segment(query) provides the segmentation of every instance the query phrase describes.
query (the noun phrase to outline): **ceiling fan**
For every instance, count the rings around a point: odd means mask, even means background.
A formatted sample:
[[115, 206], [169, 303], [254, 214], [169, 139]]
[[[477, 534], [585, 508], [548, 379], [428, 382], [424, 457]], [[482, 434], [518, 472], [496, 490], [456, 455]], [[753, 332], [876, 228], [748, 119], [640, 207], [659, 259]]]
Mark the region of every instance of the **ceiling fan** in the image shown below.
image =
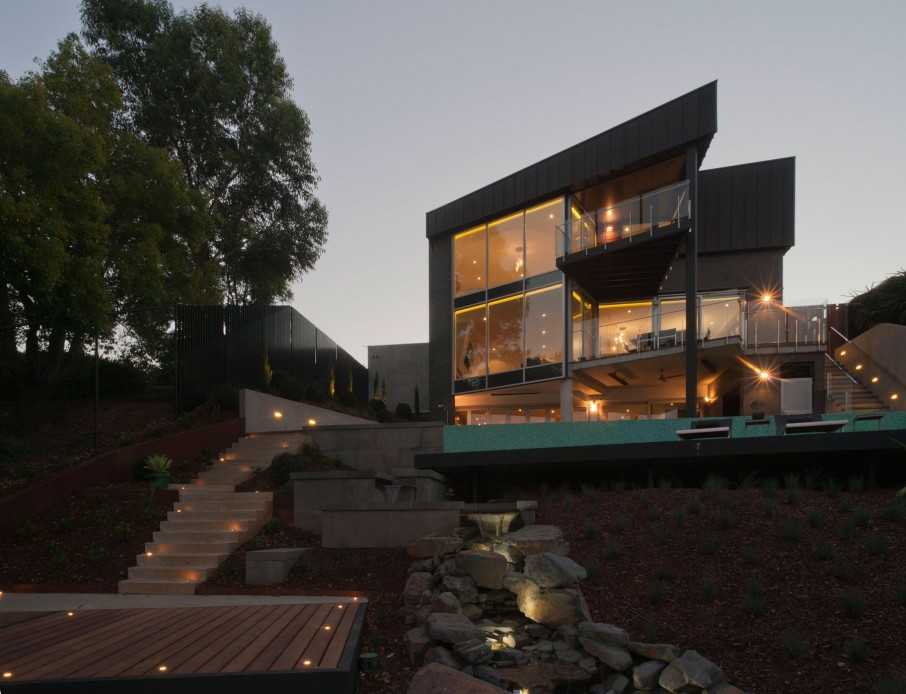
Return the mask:
[[674, 375], [666, 376], [664, 374], [664, 370], [665, 369], [661, 368], [657, 377], [659, 381], [665, 382], [669, 379], [681, 377], [685, 374], [679, 373]]

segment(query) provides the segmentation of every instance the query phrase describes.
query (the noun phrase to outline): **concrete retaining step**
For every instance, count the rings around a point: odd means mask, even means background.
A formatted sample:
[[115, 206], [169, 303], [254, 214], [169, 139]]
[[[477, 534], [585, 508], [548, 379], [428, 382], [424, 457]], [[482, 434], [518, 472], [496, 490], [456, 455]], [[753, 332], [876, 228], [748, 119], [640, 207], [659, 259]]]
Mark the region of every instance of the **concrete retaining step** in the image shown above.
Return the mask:
[[230, 543], [235, 542], [237, 545], [246, 539], [247, 533], [239, 532], [188, 532], [166, 531], [155, 531], [153, 534], [153, 542], [164, 543], [190, 543], [194, 544], [205, 543]]
[[242, 544], [239, 538], [234, 538], [229, 541], [211, 542], [204, 542], [182, 541], [150, 542], [145, 544], [146, 558], [151, 552], [151, 557], [164, 554], [175, 555], [215, 553], [228, 555]]
[[194, 595], [197, 581], [191, 581], [167, 579], [127, 579], [119, 582], [117, 591], [121, 594], [177, 595]]
[[193, 565], [165, 565], [161, 566], [140, 566], [130, 567], [128, 571], [128, 578], [132, 580], [166, 580], [201, 581], [205, 580], [216, 571], [217, 567]]
[[208, 552], [160, 553], [149, 556], [141, 554], [136, 557], [137, 565], [142, 567], [161, 566], [197, 566], [217, 568], [221, 562], [229, 556], [228, 552]]
[[167, 521], [181, 521], [185, 520], [198, 521], [226, 521], [235, 520], [256, 521], [259, 515], [259, 509], [234, 509], [201, 510], [183, 511], [179, 510], [169, 511], [167, 515]]
[[[205, 492], [235, 492], [235, 485], [217, 485], [211, 484], [209, 485], [205, 485]], [[168, 489], [182, 492], [185, 491], [190, 493], [199, 486], [196, 484], [185, 484], [171, 483], [168, 488]]]
[[169, 520], [161, 522], [159, 531], [166, 532], [193, 533], [204, 532], [231, 532], [248, 533], [254, 523], [254, 519], [250, 521], [246, 519], [218, 520], [197, 520], [187, 517], [185, 519]]

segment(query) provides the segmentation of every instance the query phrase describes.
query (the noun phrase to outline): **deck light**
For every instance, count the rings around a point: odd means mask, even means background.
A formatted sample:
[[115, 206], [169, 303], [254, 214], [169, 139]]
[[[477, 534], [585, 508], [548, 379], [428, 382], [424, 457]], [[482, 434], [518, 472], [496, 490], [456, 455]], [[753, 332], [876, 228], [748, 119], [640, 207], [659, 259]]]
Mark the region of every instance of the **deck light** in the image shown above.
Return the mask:
[[841, 350], [840, 354], [842, 355], [840, 356], [845, 356], [847, 352], [845, 351], [847, 350]]
[[282, 412], [278, 411], [274, 411], [273, 415], [275, 419], [279, 419], [283, 417], [283, 416]]
[[303, 663], [304, 666], [309, 666], [311, 665], [311, 661], [309, 660], [305, 660]]
[[330, 630], [332, 628], [328, 625], [327, 625], [323, 628], [326, 630]]
[[309, 418], [308, 423], [311, 426], [315, 426], [316, 424], [316, 420], [314, 419], [310, 419]]
[[877, 383], [879, 380], [880, 379], [876, 376], [871, 379], [872, 384], [873, 383]]
[[67, 611], [67, 616], [71, 617], [74, 616], [74, 612], [70, 611], [68, 613]]
[[161, 672], [165, 672], [167, 671], [167, 667], [166, 665], [162, 665], [157, 669]]
[[146, 556], [150, 557], [151, 555], [152, 557], [152, 552], [148, 551], [150, 552], [146, 552]]
[[898, 399], [898, 395], [899, 394], [895, 393], [890, 396], [890, 399], [894, 400]]
[[3, 677], [6, 678], [11, 678], [13, 673], [8, 671], [3, 673]]

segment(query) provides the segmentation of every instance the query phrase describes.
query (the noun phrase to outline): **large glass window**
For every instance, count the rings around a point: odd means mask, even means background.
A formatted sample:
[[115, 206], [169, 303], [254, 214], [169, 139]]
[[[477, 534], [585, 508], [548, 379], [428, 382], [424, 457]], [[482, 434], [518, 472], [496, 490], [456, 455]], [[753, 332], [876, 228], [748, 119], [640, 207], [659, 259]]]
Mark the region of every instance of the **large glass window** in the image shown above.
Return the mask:
[[563, 199], [558, 199], [525, 211], [525, 252], [526, 276], [533, 276], [556, 270], [555, 255], [555, 234], [557, 225], [562, 224]]
[[662, 300], [660, 304], [660, 327], [659, 344], [661, 348], [671, 347], [685, 343], [686, 314], [685, 309], [686, 303], [684, 299]]
[[523, 368], [522, 352], [523, 338], [523, 296], [518, 296], [493, 302], [488, 305], [489, 371], [491, 374]]
[[456, 359], [455, 364], [455, 377], [458, 379], [484, 375], [486, 371], [487, 342], [486, 337], [486, 308], [484, 304], [480, 306], [458, 311], [454, 314]]
[[525, 294], [525, 364], [530, 367], [542, 364], [562, 362], [563, 326], [561, 284]]
[[484, 289], [486, 285], [486, 228], [483, 226], [454, 236], [454, 291], [457, 296]]
[[523, 235], [523, 212], [518, 213], [492, 223], [488, 224], [488, 288], [520, 280], [525, 276], [524, 240]]
[[738, 335], [740, 334], [740, 302], [737, 294], [725, 297], [702, 297], [701, 304], [701, 338], [706, 340]]
[[594, 330], [595, 326], [594, 305], [586, 298], [573, 290], [570, 303], [571, 311], [572, 341], [572, 360], [577, 361], [581, 359], [592, 358], [596, 355]]
[[599, 306], [599, 343], [601, 356], [612, 356], [649, 349], [652, 345], [652, 302], [633, 302]]

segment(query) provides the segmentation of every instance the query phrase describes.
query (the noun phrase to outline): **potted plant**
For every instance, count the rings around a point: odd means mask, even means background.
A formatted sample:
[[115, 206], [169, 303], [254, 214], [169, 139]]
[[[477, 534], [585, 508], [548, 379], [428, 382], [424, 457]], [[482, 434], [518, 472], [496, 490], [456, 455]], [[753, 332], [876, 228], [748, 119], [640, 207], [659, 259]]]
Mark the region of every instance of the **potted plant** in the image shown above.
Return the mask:
[[764, 402], [756, 399], [750, 403], [750, 407], [752, 411], [752, 420], [763, 420], [765, 417], [765, 408], [766, 406]]
[[170, 483], [170, 477], [169, 473], [172, 462], [171, 458], [164, 454], [153, 454], [145, 457], [145, 468], [151, 474], [152, 482], [152, 487], [156, 489], [164, 489], [168, 487]]

